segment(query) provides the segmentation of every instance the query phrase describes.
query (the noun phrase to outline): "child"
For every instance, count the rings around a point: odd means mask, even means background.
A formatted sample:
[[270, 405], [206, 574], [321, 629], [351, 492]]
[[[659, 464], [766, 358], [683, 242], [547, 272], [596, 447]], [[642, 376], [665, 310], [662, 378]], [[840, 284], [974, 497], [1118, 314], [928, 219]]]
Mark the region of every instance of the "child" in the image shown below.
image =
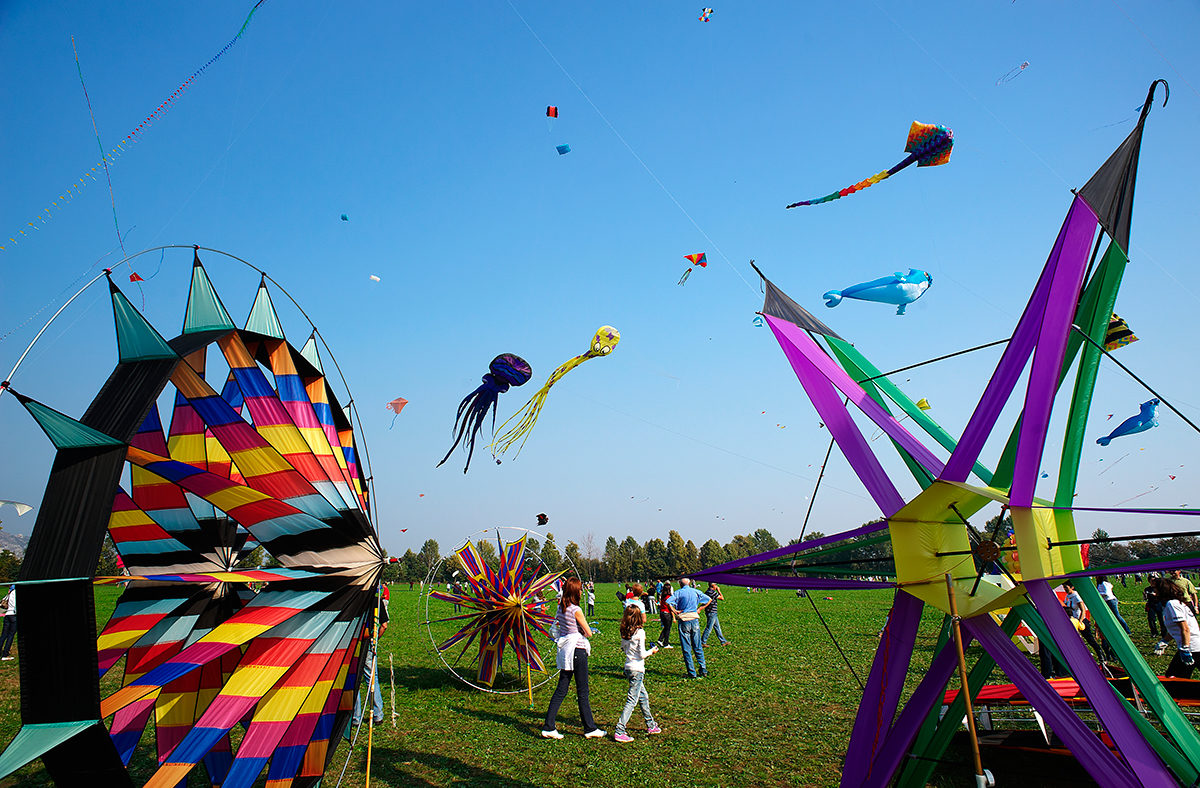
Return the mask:
[[629, 683], [629, 687], [626, 702], [616, 727], [615, 740], [621, 743], [633, 742], [633, 738], [626, 734], [626, 727], [635, 706], [640, 704], [649, 735], [661, 733], [661, 729], [654, 720], [649, 705], [649, 697], [644, 685], [645, 666], [644, 659], [658, 651], [657, 646], [647, 651], [644, 627], [645, 615], [640, 606], [631, 604], [625, 608], [620, 627], [622, 640], [621, 647], [625, 655], [624, 673]]
[[587, 616], [590, 618], [594, 616], [595, 596], [594, 584], [589, 582], [586, 592], [587, 608]]

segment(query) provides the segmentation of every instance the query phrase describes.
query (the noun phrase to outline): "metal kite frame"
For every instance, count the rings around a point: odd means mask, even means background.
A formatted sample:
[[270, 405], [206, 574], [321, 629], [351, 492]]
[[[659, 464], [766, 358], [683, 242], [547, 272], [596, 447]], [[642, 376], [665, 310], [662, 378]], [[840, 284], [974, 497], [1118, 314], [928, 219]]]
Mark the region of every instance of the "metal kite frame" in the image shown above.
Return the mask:
[[[330, 346], [315, 323], [292, 294], [283, 285], [264, 270], [244, 259], [224, 250], [196, 245], [171, 244], [152, 247], [130, 254], [110, 266], [103, 269], [80, 288], [48, 319], [25, 348], [0, 386], [0, 398], [4, 394], [23, 362], [43, 335], [61, 314], [81, 295], [97, 282], [109, 276], [113, 271], [139, 257], [157, 251], [172, 249], [184, 249], [209, 252], [229, 258], [255, 271], [265, 280], [270, 282], [290, 301], [309, 324], [313, 334], [320, 342], [338, 374], [339, 379], [348, 397], [348, 404], [354, 417], [356, 438], [361, 444], [367, 473], [365, 478], [369, 484], [373, 479], [373, 472], [361, 418], [348, 382]], [[375, 501], [369, 499], [371, 513], [375, 515]]]

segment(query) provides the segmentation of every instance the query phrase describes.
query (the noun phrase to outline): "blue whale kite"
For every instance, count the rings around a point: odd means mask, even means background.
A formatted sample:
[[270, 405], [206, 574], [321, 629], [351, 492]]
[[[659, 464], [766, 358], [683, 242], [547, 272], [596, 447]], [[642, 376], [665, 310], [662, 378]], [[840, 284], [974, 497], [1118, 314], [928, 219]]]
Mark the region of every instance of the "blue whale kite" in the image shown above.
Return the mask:
[[1156, 409], [1161, 402], [1156, 398], [1141, 404], [1139, 413], [1125, 420], [1108, 435], [1097, 439], [1097, 443], [1102, 446], [1107, 446], [1114, 438], [1143, 432], [1157, 426]]
[[822, 294], [828, 308], [835, 307], [845, 298], [899, 305], [896, 314], [903, 315], [907, 305], [920, 298], [933, 282], [931, 275], [923, 270], [909, 269], [908, 273], [897, 272], [893, 275], [854, 285], [843, 290], [832, 290]]

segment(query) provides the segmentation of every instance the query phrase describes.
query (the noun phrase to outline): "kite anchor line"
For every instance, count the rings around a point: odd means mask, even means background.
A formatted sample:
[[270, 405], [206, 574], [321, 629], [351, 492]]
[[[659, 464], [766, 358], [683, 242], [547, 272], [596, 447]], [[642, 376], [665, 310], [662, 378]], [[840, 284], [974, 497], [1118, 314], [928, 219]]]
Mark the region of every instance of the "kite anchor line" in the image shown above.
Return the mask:
[[810, 602], [819, 620], [822, 624], [834, 645], [860, 688], [860, 691], [865, 691], [865, 687], [862, 682], [849, 659], [832, 633], [816, 605], [812, 595], [806, 593], [806, 597]]
[[1098, 343], [1077, 325], [1072, 324], [1071, 328], [1117, 365], [1122, 370], [1131, 377], [1169, 409], [1178, 416], [1190, 427], [1199, 434], [1200, 428], [1183, 414], [1168, 400], [1156, 391], [1152, 387], [1115, 357], [1112, 353]]
[[869, 382], [923, 366], [969, 353], [1007, 343], [1010, 341], [1010, 338], [1003, 339], [947, 354], [869, 377], [857, 382], [861, 385], [863, 383]]

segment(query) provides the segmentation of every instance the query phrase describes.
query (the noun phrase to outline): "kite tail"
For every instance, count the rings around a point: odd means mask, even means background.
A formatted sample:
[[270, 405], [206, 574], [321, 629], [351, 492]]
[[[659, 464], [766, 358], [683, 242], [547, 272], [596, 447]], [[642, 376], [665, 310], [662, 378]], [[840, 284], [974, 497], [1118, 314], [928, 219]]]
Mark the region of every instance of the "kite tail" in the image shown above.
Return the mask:
[[843, 298], [842, 291], [836, 290], [825, 292], [821, 297], [826, 300], [825, 305], [830, 308], [836, 307], [840, 303]]
[[1111, 440], [1111, 437], [1102, 437], [1097, 439], [1097, 443], [1102, 446], [1108, 446]]
[[495, 379], [490, 373], [483, 377], [483, 384], [466, 396], [461, 402], [456, 415], [455, 427], [452, 431], [456, 438], [449, 450], [436, 467], [441, 467], [466, 437], [467, 461], [464, 467], [464, 475], [468, 470], [478, 434], [490, 408], [493, 412], [493, 420], [499, 394], [508, 390], [509, 384], [504, 381]]
[[881, 172], [853, 185], [819, 198], [794, 203], [786, 206], [787, 209], [803, 206], [820, 204], [836, 200], [867, 188], [887, 178], [904, 167], [916, 160], [915, 156], [910, 156], [911, 162], [907, 159], [898, 166], [886, 171]]
[[[570, 359], [555, 370], [544, 385], [536, 392], [521, 410], [511, 416], [498, 428], [501, 433], [490, 446], [493, 455], [502, 454], [519, 441], [520, 445], [517, 449], [517, 457], [537, 420], [551, 387], [566, 374], [593, 356], [587, 353]], [[504, 430], [514, 419], [518, 419], [517, 423], [505, 433]]]

